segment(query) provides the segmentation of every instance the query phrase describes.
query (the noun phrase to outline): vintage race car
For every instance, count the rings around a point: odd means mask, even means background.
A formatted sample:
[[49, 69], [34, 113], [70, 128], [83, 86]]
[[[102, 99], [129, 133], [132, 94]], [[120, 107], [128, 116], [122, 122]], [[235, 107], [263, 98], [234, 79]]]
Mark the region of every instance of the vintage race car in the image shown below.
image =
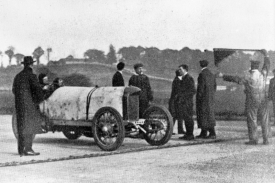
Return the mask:
[[[157, 146], [166, 144], [171, 137], [173, 129], [173, 122], [172, 117], [168, 110], [162, 106], [152, 105], [146, 110], [142, 118], [139, 117], [139, 95], [140, 89], [136, 87], [61, 87], [54, 92], [49, 98], [40, 104], [40, 109], [41, 113], [45, 118], [49, 127], [49, 131], [57, 131], [62, 132], [69, 139], [77, 139], [82, 135], [89, 137], [93, 137], [96, 143], [102, 150], [111, 151], [118, 149], [122, 144], [124, 140], [124, 137], [143, 138], [151, 145]], [[13, 114], [13, 129], [15, 136], [17, 136], [16, 123], [16, 118]]]

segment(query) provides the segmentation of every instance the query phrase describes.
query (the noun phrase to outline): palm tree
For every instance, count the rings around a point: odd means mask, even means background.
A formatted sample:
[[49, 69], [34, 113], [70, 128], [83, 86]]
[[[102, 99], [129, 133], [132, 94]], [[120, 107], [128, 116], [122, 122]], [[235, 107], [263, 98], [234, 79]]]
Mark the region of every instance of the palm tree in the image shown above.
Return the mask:
[[18, 53], [13, 56], [14, 57], [16, 58], [17, 65], [21, 65], [20, 64], [22, 61], [24, 57], [24, 55], [22, 54]]
[[52, 52], [52, 48], [48, 47], [50, 48], [47, 48], [47, 53], [48, 63], [50, 60], [50, 52]]
[[40, 58], [44, 53], [44, 51], [40, 46], [36, 48], [33, 53], [33, 57], [36, 59], [37, 63], [38, 66], [40, 63]]
[[9, 45], [8, 50], [5, 51], [5, 54], [8, 55], [9, 59], [9, 65], [11, 65], [11, 60], [14, 54], [14, 47], [10, 46]]

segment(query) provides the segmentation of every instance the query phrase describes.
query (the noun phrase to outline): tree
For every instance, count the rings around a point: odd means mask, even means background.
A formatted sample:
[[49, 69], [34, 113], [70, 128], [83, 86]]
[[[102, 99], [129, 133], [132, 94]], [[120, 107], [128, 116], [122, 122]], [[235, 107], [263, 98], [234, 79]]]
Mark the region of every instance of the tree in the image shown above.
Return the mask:
[[48, 47], [50, 48], [47, 48], [47, 57], [49, 63], [50, 60], [50, 53], [52, 52], [52, 48]]
[[64, 83], [67, 86], [85, 86], [89, 87], [93, 85], [92, 84], [90, 80], [91, 79], [86, 76], [82, 74], [76, 73], [72, 73], [74, 74], [68, 75], [63, 77]]
[[116, 53], [114, 46], [111, 44], [109, 48], [109, 53], [107, 55], [107, 62], [108, 64], [112, 64], [117, 62]]
[[66, 60], [70, 60], [74, 59], [74, 56], [70, 55], [69, 54], [66, 58]]
[[94, 49], [91, 49], [87, 50], [84, 54], [85, 59], [87, 57], [90, 59], [88, 60], [100, 62], [105, 61], [105, 57], [104, 52], [99, 50]]
[[38, 66], [40, 63], [40, 58], [44, 53], [44, 51], [40, 46], [36, 48], [33, 53], [33, 57], [36, 59], [37, 63]]
[[1, 61], [1, 68], [3, 68], [2, 55], [3, 57], [2, 52], [3, 51], [0, 51]]
[[5, 54], [8, 55], [9, 59], [9, 65], [11, 65], [11, 60], [14, 54], [14, 47], [10, 46], [9, 45], [8, 50], [5, 51]]
[[17, 58], [16, 59], [17, 66], [18, 64], [19, 66], [22, 61], [24, 57], [24, 55], [19, 53], [15, 54], [13, 57]]

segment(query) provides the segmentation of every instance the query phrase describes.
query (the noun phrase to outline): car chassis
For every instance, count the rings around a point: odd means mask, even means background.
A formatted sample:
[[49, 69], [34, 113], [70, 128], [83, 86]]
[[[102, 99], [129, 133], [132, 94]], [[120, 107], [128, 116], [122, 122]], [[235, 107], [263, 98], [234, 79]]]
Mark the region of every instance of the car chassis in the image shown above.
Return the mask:
[[[112, 151], [118, 149], [122, 144], [124, 140], [124, 137], [143, 138], [151, 145], [158, 146], [166, 144], [170, 140], [173, 130], [173, 120], [171, 115], [165, 107], [156, 105], [152, 105], [146, 110], [141, 119], [139, 116], [139, 97], [140, 89], [136, 87], [62, 87], [58, 89], [46, 100], [41, 103], [39, 107], [48, 127], [48, 131], [56, 132], [54, 131], [62, 132], [69, 139], [73, 140], [77, 139], [82, 135], [89, 137], [93, 137], [97, 145], [104, 151]], [[16, 116], [13, 115], [12, 123], [14, 135], [17, 137], [16, 120]]]

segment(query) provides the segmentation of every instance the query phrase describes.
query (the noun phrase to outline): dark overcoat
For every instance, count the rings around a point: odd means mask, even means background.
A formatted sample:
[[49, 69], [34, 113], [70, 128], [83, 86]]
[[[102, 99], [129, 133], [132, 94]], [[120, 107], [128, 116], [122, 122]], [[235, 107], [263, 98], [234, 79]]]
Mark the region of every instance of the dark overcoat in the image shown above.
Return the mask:
[[186, 75], [182, 77], [182, 80], [180, 80], [180, 84], [178, 88], [178, 93], [176, 99], [176, 105], [177, 117], [181, 119], [183, 119], [187, 116], [189, 116], [189, 118], [192, 118], [193, 114], [193, 98], [196, 92], [195, 85], [195, 83], [193, 77], [187, 73]]
[[124, 81], [122, 74], [118, 71], [114, 74], [114, 75], [112, 79], [112, 86], [125, 86]]
[[149, 101], [152, 101], [153, 99], [153, 95], [150, 84], [149, 79], [146, 75], [142, 74], [138, 75], [132, 75], [129, 81], [129, 86], [133, 86], [137, 87], [141, 89], [139, 97], [139, 114], [141, 118], [142, 116], [145, 111], [149, 106]]
[[43, 120], [43, 119], [40, 113], [38, 104], [43, 100], [43, 92], [41, 87], [35, 74], [33, 74], [32, 69], [28, 67], [25, 67], [20, 73], [15, 76], [12, 90], [15, 96], [15, 104], [16, 114], [18, 126], [18, 132], [22, 134], [35, 134], [42, 133], [41, 128], [41, 124]]
[[169, 101], [169, 110], [172, 116], [177, 119], [178, 117], [178, 111], [176, 106], [176, 102], [179, 91], [180, 86], [181, 88], [181, 84], [180, 80], [181, 81], [178, 77], [179, 76], [176, 76], [173, 81], [172, 83], [172, 87], [171, 94]]
[[268, 92], [268, 96], [269, 100], [273, 100], [271, 101], [275, 102], [275, 77], [271, 78], [273, 79], [270, 79], [269, 89]]
[[197, 91], [196, 98], [196, 108], [197, 116], [198, 128], [206, 129], [211, 128], [213, 128], [216, 124], [214, 110], [214, 100], [216, 88], [216, 78], [214, 74], [207, 68], [206, 68], [202, 70], [203, 71], [199, 74], [198, 81]]

